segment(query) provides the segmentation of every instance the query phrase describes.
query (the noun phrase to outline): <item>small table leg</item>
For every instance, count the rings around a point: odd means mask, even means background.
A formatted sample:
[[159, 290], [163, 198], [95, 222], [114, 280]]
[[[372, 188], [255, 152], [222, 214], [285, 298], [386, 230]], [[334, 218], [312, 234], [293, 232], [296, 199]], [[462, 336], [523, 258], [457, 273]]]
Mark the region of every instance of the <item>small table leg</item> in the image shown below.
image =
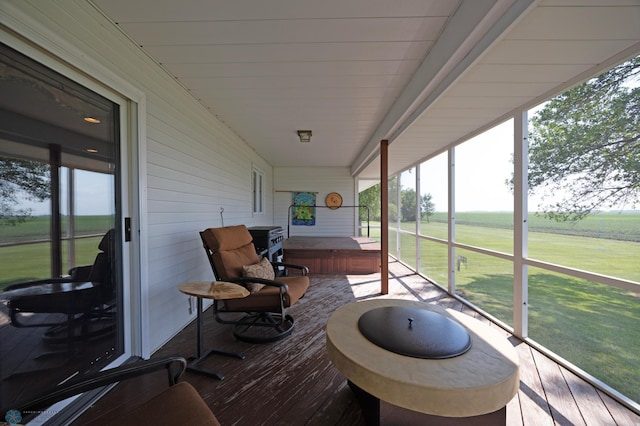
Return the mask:
[[195, 357], [189, 357], [190, 362], [186, 370], [186, 371], [211, 377], [216, 378], [219, 380], [224, 380], [224, 375], [220, 373], [201, 368], [198, 368], [198, 364], [210, 356], [215, 354], [232, 357], [240, 359], [244, 359], [245, 355], [241, 353], [223, 351], [214, 349], [212, 349], [203, 354], [202, 352], [203, 344], [203, 325], [202, 306], [203, 308], [202, 298], [197, 297], [197, 352]]

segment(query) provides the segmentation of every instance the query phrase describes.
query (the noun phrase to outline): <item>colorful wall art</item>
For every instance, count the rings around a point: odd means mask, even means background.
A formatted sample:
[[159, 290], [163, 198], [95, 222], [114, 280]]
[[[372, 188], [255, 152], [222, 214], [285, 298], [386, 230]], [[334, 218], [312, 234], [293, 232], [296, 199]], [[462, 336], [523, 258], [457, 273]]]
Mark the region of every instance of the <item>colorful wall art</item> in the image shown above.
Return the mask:
[[315, 226], [316, 210], [316, 192], [292, 192], [292, 203], [294, 207], [292, 207], [292, 225], [305, 226]]

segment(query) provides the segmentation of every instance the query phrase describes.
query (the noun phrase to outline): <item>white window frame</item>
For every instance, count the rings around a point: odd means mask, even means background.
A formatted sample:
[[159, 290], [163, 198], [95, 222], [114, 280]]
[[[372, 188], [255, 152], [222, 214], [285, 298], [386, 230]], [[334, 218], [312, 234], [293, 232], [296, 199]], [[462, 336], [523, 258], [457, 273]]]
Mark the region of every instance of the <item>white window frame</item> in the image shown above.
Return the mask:
[[252, 189], [251, 193], [252, 195], [252, 215], [264, 215], [264, 209], [265, 199], [264, 195], [265, 185], [265, 176], [263, 171], [254, 165], [252, 165], [251, 181]]

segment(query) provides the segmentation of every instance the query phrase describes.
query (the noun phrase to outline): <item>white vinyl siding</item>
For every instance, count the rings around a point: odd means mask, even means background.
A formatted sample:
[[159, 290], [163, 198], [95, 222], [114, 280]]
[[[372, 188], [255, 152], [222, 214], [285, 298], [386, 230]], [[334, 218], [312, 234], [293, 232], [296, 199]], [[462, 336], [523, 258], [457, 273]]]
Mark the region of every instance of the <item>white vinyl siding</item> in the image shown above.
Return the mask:
[[[131, 285], [142, 289], [143, 303], [148, 306], [147, 331], [149, 341], [144, 345], [154, 352], [195, 317], [195, 310], [189, 311], [188, 298], [176, 289], [177, 284], [189, 281], [213, 279], [213, 275], [203, 249], [198, 232], [206, 228], [234, 224], [260, 225], [272, 223], [272, 199], [265, 197], [260, 223], [255, 222], [252, 213], [252, 186], [249, 171], [255, 163], [264, 173], [264, 188], [271, 188], [272, 168], [229, 128], [220, 122], [176, 81], [87, 2], [64, 0], [51, 2], [21, 0], [4, 2], [0, 13], [16, 12], [12, 18], [25, 27], [36, 28], [56, 36], [52, 46], [65, 46], [57, 54], [66, 50], [64, 59], [80, 69], [101, 68], [125, 81], [144, 96], [146, 112], [139, 123], [146, 138], [140, 145], [147, 146], [140, 157], [147, 160], [139, 169], [147, 171], [140, 177], [142, 204], [148, 209], [141, 219], [142, 237], [148, 250], [146, 264], [140, 265], [147, 283], [136, 282]], [[109, 87], [110, 81], [99, 81]]]
[[[354, 206], [355, 180], [351, 177], [349, 168], [337, 167], [324, 168], [318, 167], [313, 168], [279, 167], [274, 169], [274, 186], [275, 190], [274, 199], [274, 224], [284, 227], [286, 236], [289, 211], [289, 207], [292, 203], [292, 191], [316, 192], [316, 206], [325, 206], [325, 197], [332, 192], [338, 192], [343, 197], [343, 206]], [[356, 235], [354, 215], [357, 213], [356, 209], [349, 207], [344, 207], [334, 210], [322, 207], [316, 209], [316, 222], [314, 226], [288, 226], [290, 236], [352, 236]]]

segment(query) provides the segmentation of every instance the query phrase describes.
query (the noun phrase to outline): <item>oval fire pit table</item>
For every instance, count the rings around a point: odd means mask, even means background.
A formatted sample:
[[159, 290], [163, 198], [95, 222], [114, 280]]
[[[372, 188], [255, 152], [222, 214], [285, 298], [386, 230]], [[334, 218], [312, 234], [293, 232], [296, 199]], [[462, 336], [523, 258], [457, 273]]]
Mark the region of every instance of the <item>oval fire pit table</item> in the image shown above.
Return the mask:
[[[437, 424], [506, 424], [506, 404], [516, 395], [519, 385], [519, 363], [516, 351], [507, 339], [496, 330], [465, 314], [422, 302], [391, 299], [376, 299], [349, 304], [338, 309], [329, 318], [326, 330], [326, 342], [329, 359], [345, 377], [360, 402], [367, 424], [427, 424], [431, 421]], [[453, 345], [432, 345], [424, 341], [441, 339], [450, 333], [457, 343]], [[416, 351], [387, 344], [384, 334], [390, 335], [389, 341], [400, 341], [403, 346], [416, 339]], [[436, 355], [425, 354], [433, 347]], [[382, 332], [376, 332], [379, 325]]]

